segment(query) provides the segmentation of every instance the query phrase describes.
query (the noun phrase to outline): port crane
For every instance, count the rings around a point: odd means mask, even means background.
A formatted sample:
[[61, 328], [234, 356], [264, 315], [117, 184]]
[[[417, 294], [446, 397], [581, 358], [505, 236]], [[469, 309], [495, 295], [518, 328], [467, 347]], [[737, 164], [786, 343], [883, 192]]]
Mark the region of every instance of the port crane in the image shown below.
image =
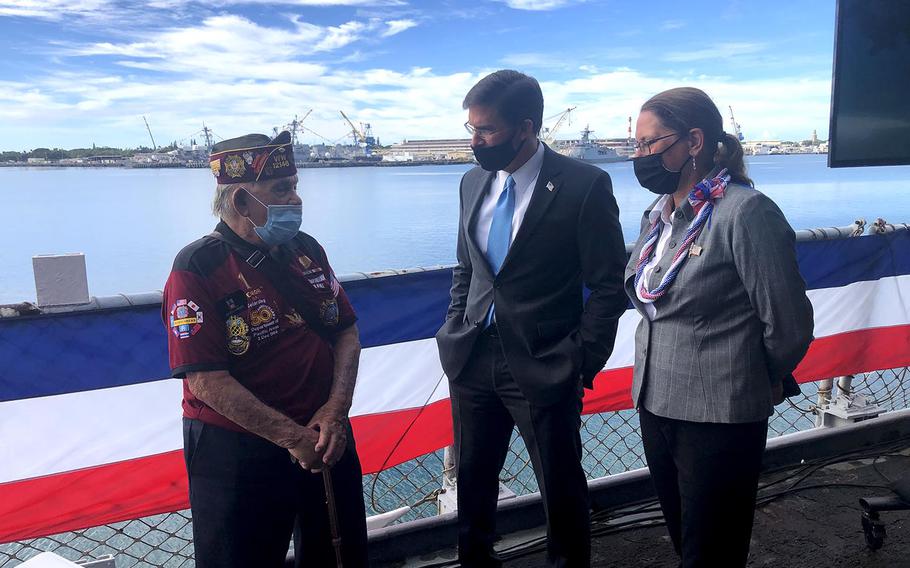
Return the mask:
[[142, 117], [146, 127], [152, 143], [152, 150], [158, 149], [154, 139], [147, 120], [145, 116], [143, 114], [143, 117]]
[[552, 143], [556, 133], [563, 124], [571, 125], [571, 112], [578, 107], [574, 106], [545, 119], [548, 122], [554, 120], [557, 122], [551, 127], [543, 127], [543, 142], [549, 145]]
[[369, 155], [372, 149], [377, 143], [376, 139], [373, 136], [371, 126], [369, 123], [360, 123], [362, 128], [358, 128], [344, 112], [340, 110], [340, 114], [351, 128], [351, 135], [354, 141], [354, 146], [362, 145], [365, 149], [366, 154]]
[[734, 130], [734, 134], [739, 141], [744, 141], [744, 136], [741, 131], [740, 125], [736, 122], [734, 116], [732, 106], [728, 106], [730, 113], [730, 119]]

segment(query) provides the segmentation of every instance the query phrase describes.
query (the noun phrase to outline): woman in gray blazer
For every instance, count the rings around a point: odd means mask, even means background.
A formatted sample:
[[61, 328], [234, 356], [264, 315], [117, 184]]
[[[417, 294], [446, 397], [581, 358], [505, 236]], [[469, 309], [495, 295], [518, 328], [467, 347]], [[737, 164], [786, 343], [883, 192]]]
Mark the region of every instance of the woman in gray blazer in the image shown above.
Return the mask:
[[746, 565], [760, 468], [773, 406], [782, 401], [786, 384], [799, 392], [791, 375], [812, 340], [813, 314], [796, 261], [794, 233], [778, 207], [758, 190], [747, 176], [739, 139], [723, 131], [720, 111], [705, 93], [695, 88], [676, 88], [655, 95], [643, 105], [636, 126], [634, 170], [640, 184], [659, 196], [643, 215], [640, 234], [625, 272], [625, 289], [643, 318], [637, 330], [632, 399], [639, 411], [645, 454], [673, 543], [685, 567], [733, 567]]

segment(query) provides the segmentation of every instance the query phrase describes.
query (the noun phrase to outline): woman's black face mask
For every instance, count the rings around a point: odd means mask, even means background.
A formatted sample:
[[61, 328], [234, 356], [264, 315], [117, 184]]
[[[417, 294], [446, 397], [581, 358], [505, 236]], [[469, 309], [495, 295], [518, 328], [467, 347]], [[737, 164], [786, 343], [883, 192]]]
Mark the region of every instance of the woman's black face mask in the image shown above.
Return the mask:
[[661, 152], [642, 157], [632, 158], [634, 173], [641, 186], [658, 195], [665, 195], [674, 193], [678, 186], [681, 175], [682, 169], [691, 157], [685, 161], [678, 171], [672, 171], [667, 169], [663, 162], [662, 155], [684, 138], [681, 136], [669, 146]]

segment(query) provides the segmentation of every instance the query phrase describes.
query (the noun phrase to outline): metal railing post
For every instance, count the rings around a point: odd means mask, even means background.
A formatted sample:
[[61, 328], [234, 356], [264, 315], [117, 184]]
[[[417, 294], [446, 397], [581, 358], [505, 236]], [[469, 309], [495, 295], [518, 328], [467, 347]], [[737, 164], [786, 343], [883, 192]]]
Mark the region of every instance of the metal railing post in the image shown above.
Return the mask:
[[437, 495], [437, 503], [438, 513], [452, 512], [457, 510], [457, 484], [456, 453], [454, 444], [444, 448], [443, 463], [443, 472], [441, 487]]
[[852, 392], [852, 383], [854, 376], [852, 375], [847, 375], [838, 378], [838, 388], [841, 395], [849, 396]]
[[816, 409], [815, 426], [819, 427], [823, 426], [823, 414], [819, 410], [827, 405], [830, 401], [834, 383], [834, 379], [824, 379], [817, 382], [817, 394]]

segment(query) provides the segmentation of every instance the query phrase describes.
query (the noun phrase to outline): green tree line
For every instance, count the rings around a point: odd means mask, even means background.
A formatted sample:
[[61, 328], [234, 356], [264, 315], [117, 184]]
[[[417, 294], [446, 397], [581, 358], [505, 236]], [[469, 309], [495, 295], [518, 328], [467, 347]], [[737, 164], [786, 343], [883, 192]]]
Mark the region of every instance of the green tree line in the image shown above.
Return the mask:
[[[100, 147], [67, 149], [55, 148], [37, 148], [30, 151], [0, 151], [0, 161], [7, 162], [25, 162], [30, 158], [43, 158], [50, 161], [64, 159], [84, 158], [95, 156], [107, 156], [130, 157], [138, 153], [154, 151], [150, 148], [142, 146], [135, 148]], [[176, 142], [165, 147], [157, 148], [156, 152], [166, 152], [176, 149]]]

